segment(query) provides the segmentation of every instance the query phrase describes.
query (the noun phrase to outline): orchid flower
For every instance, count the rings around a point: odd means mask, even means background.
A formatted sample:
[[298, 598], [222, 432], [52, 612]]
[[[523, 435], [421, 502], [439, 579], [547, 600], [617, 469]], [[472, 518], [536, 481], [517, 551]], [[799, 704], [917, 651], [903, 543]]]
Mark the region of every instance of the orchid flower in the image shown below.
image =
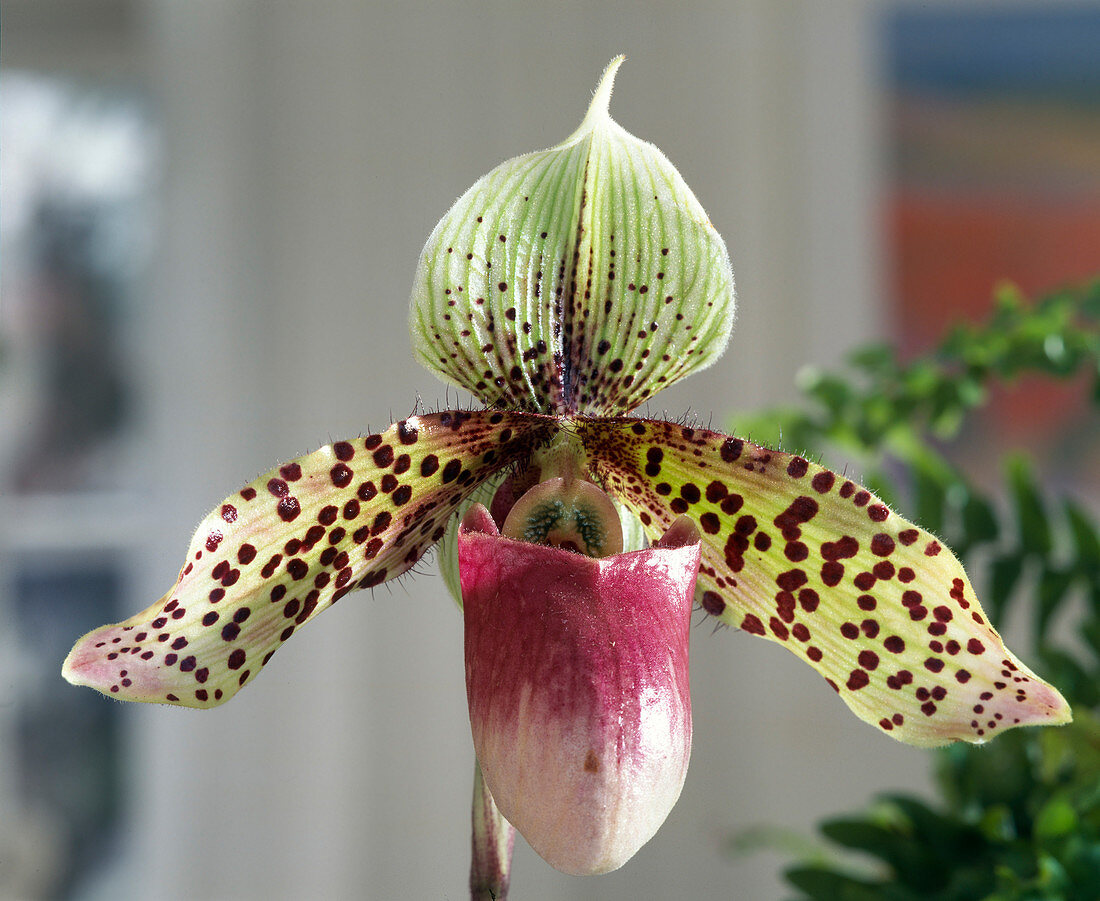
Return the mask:
[[661, 151], [627, 133], [608, 116], [611, 85], [621, 57], [608, 66], [580, 128], [559, 145], [503, 163], [472, 186], [436, 226], [421, 254], [412, 294], [410, 324], [416, 355], [434, 373], [477, 396], [485, 408], [418, 414], [356, 440], [339, 441], [277, 467], [224, 500], [199, 524], [175, 584], [146, 611], [81, 637], [65, 662], [64, 677], [119, 699], [204, 707], [224, 703], [259, 674], [282, 643], [322, 611], [356, 589], [371, 588], [405, 573], [436, 544], [464, 609], [467, 694], [476, 757], [473, 896], [504, 897], [514, 826], [548, 862], [569, 873], [599, 873], [622, 866], [657, 830], [681, 793], [692, 742], [687, 643], [693, 604], [717, 621], [782, 645], [820, 672], [856, 716], [895, 739], [921, 746], [984, 741], [1016, 725], [1068, 723], [1070, 711], [1061, 695], [1014, 657], [991, 626], [959, 561], [932, 535], [903, 519], [865, 488], [805, 458], [706, 429], [631, 414], [659, 390], [718, 359], [728, 342], [734, 318], [733, 278], [725, 245], [687, 185]]

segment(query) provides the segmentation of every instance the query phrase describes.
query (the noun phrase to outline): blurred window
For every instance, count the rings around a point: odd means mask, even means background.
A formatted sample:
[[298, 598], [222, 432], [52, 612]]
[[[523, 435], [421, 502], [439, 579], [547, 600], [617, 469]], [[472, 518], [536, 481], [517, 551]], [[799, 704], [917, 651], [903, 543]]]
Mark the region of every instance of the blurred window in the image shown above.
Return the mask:
[[126, 594], [141, 529], [123, 492], [133, 482], [133, 439], [141, 424], [135, 348], [140, 340], [136, 299], [143, 285], [153, 237], [151, 202], [156, 170], [156, 128], [142, 95], [131, 87], [63, 74], [4, 70], [0, 75], [0, 387], [0, 682], [5, 688], [0, 719], [0, 898], [68, 898], [88, 896], [105, 879], [118, 849], [123, 796], [122, 710], [89, 691], [75, 691], [60, 679], [60, 664], [79, 632], [118, 618], [131, 601]]

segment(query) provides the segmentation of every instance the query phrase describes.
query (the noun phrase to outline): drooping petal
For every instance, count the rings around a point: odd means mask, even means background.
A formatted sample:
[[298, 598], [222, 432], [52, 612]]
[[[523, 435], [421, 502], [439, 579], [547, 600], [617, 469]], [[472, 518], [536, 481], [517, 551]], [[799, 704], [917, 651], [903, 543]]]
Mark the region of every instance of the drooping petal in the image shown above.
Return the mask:
[[578, 420], [574, 425], [605, 488], [634, 510], [653, 535], [682, 513], [699, 523], [704, 545], [699, 584], [702, 607], [728, 624], [781, 643], [820, 671], [858, 717], [901, 740], [925, 747], [957, 740], [980, 743], [1012, 726], [1068, 723], [1070, 710], [1059, 693], [1018, 661], [989, 623], [959, 561], [933, 536], [898, 516], [862, 487], [800, 457], [765, 449], [720, 433], [650, 419]]
[[224, 501], [198, 526], [175, 586], [150, 608], [123, 622], [94, 630], [79, 640], [64, 663], [64, 678], [121, 699], [206, 707], [225, 702], [260, 671], [277, 648], [305, 623], [353, 589], [375, 586], [408, 570], [441, 536], [457, 505], [492, 473], [526, 456], [549, 437], [556, 425], [543, 417], [487, 411], [451, 412], [410, 417], [366, 438], [338, 442], [270, 471]]
[[621, 58], [609, 65], [579, 129], [555, 148], [510, 159], [474, 184], [437, 225], [422, 251], [412, 294], [410, 325], [414, 348], [421, 362], [444, 379], [470, 391], [487, 404], [546, 413], [616, 414], [631, 410], [674, 381], [715, 361], [727, 344], [734, 317], [733, 277], [725, 245], [679, 173], [657, 148], [634, 137], [611, 120], [608, 111], [612, 80]]
[[501, 812], [545, 860], [562, 871], [576, 875], [606, 872], [621, 866], [657, 831], [680, 794], [690, 754], [691, 720], [688, 674], [688, 637], [699, 549], [697, 529], [685, 519], [652, 548], [602, 559], [501, 537], [486, 508], [475, 506], [463, 520], [458, 546], [464, 604], [466, 679], [474, 746], [486, 782]]

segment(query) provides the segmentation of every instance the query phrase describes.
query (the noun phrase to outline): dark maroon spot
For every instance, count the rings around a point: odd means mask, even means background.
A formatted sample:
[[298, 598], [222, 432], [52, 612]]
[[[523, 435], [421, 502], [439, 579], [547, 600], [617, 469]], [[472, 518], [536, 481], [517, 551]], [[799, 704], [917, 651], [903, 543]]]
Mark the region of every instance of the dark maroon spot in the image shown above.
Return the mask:
[[800, 569], [792, 569], [780, 574], [776, 579], [777, 584], [783, 591], [793, 592], [807, 584], [808, 578], [805, 572]]
[[282, 554], [274, 554], [261, 570], [261, 576], [264, 578], [270, 578], [275, 572], [282, 559]]
[[786, 641], [789, 636], [789, 632], [786, 626], [775, 617], [771, 617], [769, 624], [773, 633], [779, 640]]
[[289, 493], [289, 488], [286, 482], [281, 479], [273, 478], [267, 482], [267, 489], [273, 496], [283, 498]]
[[879, 630], [879, 625], [877, 621], [869, 618], [862, 621], [860, 625], [861, 630], [866, 637], [872, 639], [878, 636]]
[[286, 566], [287, 571], [295, 581], [303, 579], [308, 573], [308, 564], [303, 560], [299, 558], [289, 560]]
[[787, 623], [793, 622], [795, 615], [795, 609], [796, 605], [794, 595], [789, 592], [782, 591], [776, 594], [777, 609], [780, 619]]
[[209, 599], [210, 603], [218, 603], [225, 597], [225, 589], [220, 587], [212, 590], [209, 595]]
[[223, 539], [223, 535], [220, 531], [214, 530], [211, 531], [206, 540], [205, 546], [208, 551], [215, 551], [218, 546]]
[[458, 478], [462, 468], [461, 460], [456, 459], [452, 459], [444, 466], [442, 474], [442, 482], [447, 483], [453, 481]]
[[256, 548], [252, 544], [244, 543], [238, 550], [237, 556], [238, 562], [242, 565], [248, 565], [254, 560], [257, 554]]
[[807, 588], [801, 590], [798, 595], [799, 603], [805, 611], [811, 613], [815, 611], [819, 604], [819, 595], [815, 590]]
[[236, 639], [240, 632], [240, 628], [238, 624], [231, 622], [224, 626], [221, 632], [221, 636], [224, 641], [232, 641]]
[[205, 626], [210, 626], [217, 622], [219, 618], [219, 613], [216, 611], [209, 611], [203, 618], [201, 623]]
[[813, 489], [819, 493], [823, 494], [829, 492], [832, 488], [835, 482], [835, 475], [829, 471], [825, 470], [815, 474], [811, 482]]
[[862, 650], [858, 656], [858, 662], [865, 670], [872, 671], [878, 667], [879, 663], [879, 659], [876, 653], [870, 650]]
[[811, 646], [807, 648], [806, 655], [809, 659], [815, 662], [819, 662], [822, 659], [823, 655], [822, 651], [816, 646]]
[[909, 546], [916, 542], [919, 536], [919, 534], [916, 529], [906, 529], [899, 533], [898, 538], [902, 545]]
[[808, 470], [808, 462], [804, 458], [796, 456], [788, 463], [787, 470], [788, 475], [794, 478], [802, 478]]
[[395, 490], [392, 496], [393, 503], [397, 506], [403, 505], [410, 500], [412, 492], [411, 486], [406, 484], [407, 485], [402, 485]]
[[926, 556], [935, 556], [939, 554], [942, 548], [938, 541], [932, 540], [927, 545], [924, 552]]
[[784, 552], [787, 559], [793, 562], [800, 562], [808, 558], [809, 552], [807, 547], [804, 543], [797, 541], [791, 541], [786, 544]]
[[834, 561], [829, 561], [824, 563], [821, 569], [821, 577], [824, 584], [828, 587], [834, 587], [838, 585], [842, 579], [844, 574], [844, 566], [838, 562]]
[[228, 523], [232, 523], [236, 521], [238, 513], [236, 509], [233, 505], [226, 503], [221, 508], [221, 517]]
[[882, 522], [886, 520], [889, 514], [888, 508], [881, 504], [876, 504], [869, 506], [867, 512], [870, 519], [875, 522]]
[[952, 611], [947, 606], [939, 606], [933, 609], [933, 616], [942, 623], [946, 623], [951, 621], [953, 617]]
[[719, 517], [713, 511], [708, 511], [700, 516], [700, 524], [704, 531], [709, 534], [718, 534], [721, 525]]
[[746, 614], [741, 624], [741, 629], [749, 633], [763, 636], [767, 633], [759, 618], [752, 614]]
[[839, 490], [839, 494], [841, 498], [846, 499], [851, 497], [855, 490], [855, 486], [853, 482], [849, 481], [845, 481]]
[[246, 487], [240, 491], [240, 494], [243, 499], [247, 501], [250, 501], [256, 497], [256, 490], [251, 487]]
[[766, 533], [762, 531], [758, 531], [754, 538], [754, 546], [758, 551], [765, 552], [770, 548], [772, 542], [770, 536]]
[[[981, 641], [975, 638], [971, 638], [967, 644], [967, 649], [971, 654], [978, 655], [984, 653], [985, 650], [984, 645]], [[157, 626], [155, 622], [153, 626]]]
[[195, 656], [188, 656], [180, 662], [180, 670], [183, 672], [191, 672], [197, 667], [197, 660]]
[[924, 663], [925, 668], [934, 673], [939, 673], [944, 667], [944, 660], [933, 657], [927, 659]]
[[718, 481], [713, 481], [708, 484], [704, 495], [709, 503], [716, 504], [728, 495], [728, 490], [724, 484]]
[[865, 490], [860, 490], [855, 495], [853, 499], [853, 504], [858, 507], [863, 507], [868, 503], [871, 497], [870, 493]]
[[333, 452], [337, 459], [345, 462], [352, 459], [355, 453], [353, 445], [349, 442], [345, 441], [340, 441], [333, 444]]
[[[728, 463], [732, 463], [738, 460], [743, 451], [743, 440], [736, 438], [728, 438], [723, 444], [720, 449], [720, 455], [722, 460]], [[764, 634], [762, 625], [760, 634]]]
[[873, 596], [864, 594], [858, 597], [857, 603], [861, 610], [868, 611], [876, 610], [877, 602]]
[[884, 533], [878, 533], [872, 538], [871, 547], [871, 552], [877, 556], [884, 557], [890, 555], [895, 549], [895, 543], [892, 537]]
[[875, 576], [869, 572], [860, 572], [853, 580], [855, 587], [862, 591], [867, 591], [872, 588], [877, 580]]
[[861, 689], [869, 684], [870, 680], [869, 676], [865, 670], [857, 669], [852, 671], [846, 684], [847, 689], [855, 691]]
[[439, 468], [439, 463], [438, 458], [435, 454], [430, 454], [421, 462], [420, 469], [422, 477], [428, 477], [434, 474]]
[[301, 511], [299, 501], [294, 497], [285, 497], [280, 500], [277, 508], [278, 514], [283, 521], [288, 522], [292, 521], [297, 518]]
[[338, 462], [330, 469], [330, 478], [333, 484], [339, 488], [344, 488], [348, 486], [353, 476], [352, 470], [343, 462]]
[[955, 678], [958, 682], [963, 683], [968, 682], [972, 675], [965, 669], [961, 669], [956, 672]]
[[743, 507], [743, 499], [741, 495], [737, 494], [730, 494], [724, 497], [720, 504], [720, 508], [723, 513], [727, 515], [734, 515]]
[[936, 706], [933, 702], [929, 701], [922, 704], [920, 710], [927, 716], [932, 716], [936, 711]]
[[895, 569], [893, 564], [888, 561], [880, 561], [873, 566], [873, 574], [877, 579], [888, 580], [895, 574]]
[[854, 640], [859, 637], [859, 630], [855, 623], [850, 622], [846, 622], [841, 625], [840, 630], [843, 637], [850, 640]]
[[807, 627], [802, 623], [795, 623], [791, 629], [791, 633], [800, 641], [805, 642], [809, 640], [811, 636]]
[[826, 542], [821, 545], [821, 553], [823, 558], [828, 561], [835, 561], [850, 558], [856, 555], [859, 550], [859, 545], [855, 538], [851, 536], [844, 536], [835, 542]]
[[229, 669], [236, 670], [240, 668], [244, 663], [246, 659], [246, 652], [240, 648], [236, 648], [230, 655], [227, 661], [227, 665]]
[[385, 543], [379, 538], [373, 538], [366, 546], [364, 550], [364, 557], [368, 560], [373, 559], [382, 548]]

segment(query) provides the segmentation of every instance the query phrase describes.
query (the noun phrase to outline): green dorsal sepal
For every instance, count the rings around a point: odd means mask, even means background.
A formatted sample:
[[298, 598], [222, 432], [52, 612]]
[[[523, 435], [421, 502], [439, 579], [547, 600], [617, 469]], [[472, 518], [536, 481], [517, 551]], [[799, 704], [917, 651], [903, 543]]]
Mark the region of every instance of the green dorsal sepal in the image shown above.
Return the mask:
[[632, 136], [610, 118], [608, 104], [619, 57], [608, 66], [581, 126], [560, 145], [507, 161], [474, 184], [439, 222], [422, 251], [412, 293], [410, 325], [414, 348], [421, 362], [447, 381], [467, 389], [488, 405], [548, 413], [620, 414], [635, 408], [657, 391], [718, 359], [727, 344], [735, 314], [733, 277], [725, 245], [679, 173], [657, 148]]

